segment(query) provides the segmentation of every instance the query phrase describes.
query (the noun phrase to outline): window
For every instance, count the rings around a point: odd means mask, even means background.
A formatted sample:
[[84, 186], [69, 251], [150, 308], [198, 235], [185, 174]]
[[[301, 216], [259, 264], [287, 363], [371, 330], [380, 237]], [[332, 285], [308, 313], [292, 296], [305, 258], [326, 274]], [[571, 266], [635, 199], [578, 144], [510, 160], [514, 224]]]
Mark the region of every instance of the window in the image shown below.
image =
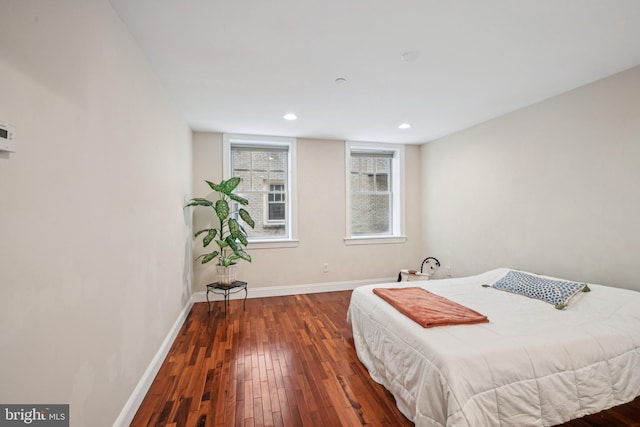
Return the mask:
[[349, 244], [368, 243], [396, 243], [405, 241], [403, 226], [403, 199], [402, 194], [403, 170], [403, 146], [399, 145], [348, 142], [346, 146], [347, 188], [347, 237], [345, 241]]
[[276, 184], [270, 183], [268, 197], [267, 201], [268, 205], [266, 210], [267, 214], [267, 219], [265, 220], [269, 223], [282, 223], [286, 220], [285, 210], [286, 212], [285, 195], [285, 188], [284, 184]]
[[351, 185], [351, 229], [352, 235], [367, 235], [371, 234], [388, 235], [392, 233], [392, 220], [393, 216], [392, 205], [392, 193], [390, 185], [391, 161], [394, 153], [377, 153], [357, 152], [351, 151], [351, 171], [350, 175]]
[[[249, 239], [253, 247], [268, 246], [273, 243], [295, 242], [295, 183], [294, 179], [295, 139], [285, 138], [238, 135], [224, 135], [225, 165], [225, 177], [237, 176], [241, 178], [237, 193], [249, 201], [248, 210], [255, 222], [254, 230], [246, 227]], [[275, 246], [289, 246], [277, 243]]]

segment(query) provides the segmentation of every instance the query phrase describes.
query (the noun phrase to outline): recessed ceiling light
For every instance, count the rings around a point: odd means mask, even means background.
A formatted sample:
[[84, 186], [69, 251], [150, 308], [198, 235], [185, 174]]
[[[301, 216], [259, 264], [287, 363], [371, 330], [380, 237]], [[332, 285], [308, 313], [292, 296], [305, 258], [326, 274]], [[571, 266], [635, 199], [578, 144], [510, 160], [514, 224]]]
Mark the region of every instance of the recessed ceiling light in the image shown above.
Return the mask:
[[292, 121], [297, 119], [297, 117], [296, 115], [292, 113], [288, 113], [283, 116], [284, 119], [287, 120]]
[[343, 84], [347, 82], [347, 79], [345, 78], [336, 78], [334, 81], [335, 84]]
[[398, 126], [399, 129], [407, 129], [411, 128], [411, 125], [408, 123], [403, 123]]

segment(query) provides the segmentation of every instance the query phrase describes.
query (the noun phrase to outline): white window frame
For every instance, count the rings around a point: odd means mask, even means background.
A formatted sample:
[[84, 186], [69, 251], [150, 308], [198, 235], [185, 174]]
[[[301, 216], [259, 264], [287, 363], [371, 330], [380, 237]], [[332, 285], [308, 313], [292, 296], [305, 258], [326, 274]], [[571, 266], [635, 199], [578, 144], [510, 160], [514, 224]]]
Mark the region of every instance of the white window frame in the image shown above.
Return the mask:
[[[345, 145], [346, 195], [346, 236], [343, 241], [348, 245], [367, 244], [406, 243], [405, 226], [405, 200], [404, 145], [397, 144], [346, 141]], [[351, 154], [353, 152], [369, 152], [374, 153], [378, 152], [393, 153], [391, 164], [391, 169], [392, 211], [391, 232], [383, 234], [352, 235], [352, 226], [351, 177]]]
[[287, 210], [285, 214], [285, 222], [288, 221], [287, 236], [278, 238], [266, 238], [262, 239], [253, 237], [249, 238], [250, 243], [247, 249], [264, 249], [273, 248], [294, 247], [298, 246], [297, 229], [297, 183], [296, 176], [297, 154], [297, 138], [252, 135], [230, 134], [223, 134], [223, 176], [225, 180], [231, 178], [231, 145], [238, 145], [256, 146], [273, 147], [286, 147], [288, 151], [288, 168], [287, 180], [289, 185], [288, 200], [286, 203]]

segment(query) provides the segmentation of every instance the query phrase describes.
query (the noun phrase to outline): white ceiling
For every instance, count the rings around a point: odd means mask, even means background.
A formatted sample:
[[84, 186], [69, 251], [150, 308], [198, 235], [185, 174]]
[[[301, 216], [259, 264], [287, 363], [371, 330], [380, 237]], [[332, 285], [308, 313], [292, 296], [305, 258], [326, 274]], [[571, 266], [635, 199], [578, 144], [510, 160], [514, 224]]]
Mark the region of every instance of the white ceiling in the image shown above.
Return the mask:
[[[193, 130], [367, 141], [418, 143], [427, 142], [640, 64], [640, 1], [632, 0], [199, 0], [109, 0], [139, 44]], [[403, 53], [418, 50], [418, 58], [412, 61], [400, 60]], [[281, 117], [290, 111], [298, 115], [298, 121], [288, 122]], [[397, 129], [402, 121], [413, 125], [408, 130]], [[338, 78], [348, 79], [343, 85], [333, 83]]]

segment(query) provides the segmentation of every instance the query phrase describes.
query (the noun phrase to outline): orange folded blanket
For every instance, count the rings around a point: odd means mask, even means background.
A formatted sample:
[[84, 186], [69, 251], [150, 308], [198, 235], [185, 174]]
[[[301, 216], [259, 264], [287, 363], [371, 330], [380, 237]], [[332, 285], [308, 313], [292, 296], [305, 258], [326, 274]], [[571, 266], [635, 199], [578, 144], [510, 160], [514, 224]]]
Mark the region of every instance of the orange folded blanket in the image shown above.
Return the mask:
[[487, 317], [475, 311], [446, 298], [432, 293], [424, 289], [417, 287], [408, 287], [404, 288], [374, 288], [373, 292], [382, 298], [399, 311], [425, 328], [440, 326], [463, 324], [472, 324], [489, 322]]

